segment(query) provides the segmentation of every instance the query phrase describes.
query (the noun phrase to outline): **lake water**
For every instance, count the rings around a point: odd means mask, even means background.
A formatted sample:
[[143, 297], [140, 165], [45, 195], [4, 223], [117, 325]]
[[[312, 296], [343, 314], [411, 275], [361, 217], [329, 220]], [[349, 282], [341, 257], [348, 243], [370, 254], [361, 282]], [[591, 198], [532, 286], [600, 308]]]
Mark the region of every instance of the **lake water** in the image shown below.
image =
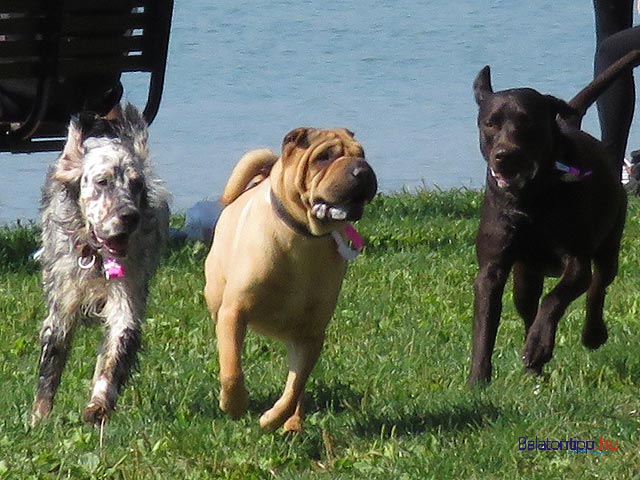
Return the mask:
[[[273, 0], [176, 0], [164, 94], [159, 113], [150, 130], [152, 153], [158, 171], [174, 194], [173, 210], [182, 212], [198, 200], [218, 196], [233, 165], [245, 150], [267, 146], [278, 150], [285, 133], [298, 126], [346, 127], [355, 132], [378, 176], [381, 190], [388, 192], [406, 188], [481, 188], [484, 183], [484, 165], [478, 151], [475, 125], [476, 109], [470, 85], [484, 64], [491, 64], [494, 88], [501, 89], [526, 85], [568, 99], [591, 79], [594, 45], [592, 1], [562, 2], [551, 0], [512, 1], [444, 0], [313, 1]], [[0, 182], [0, 223], [37, 218], [40, 190], [48, 164], [57, 158], [55, 153], [26, 155], [0, 154], [3, 173]], [[141, 104], [144, 80], [131, 75], [124, 80], [128, 100]], [[599, 137], [599, 130], [594, 108], [585, 121], [585, 129]], [[632, 131], [630, 149], [638, 148], [638, 135]]]

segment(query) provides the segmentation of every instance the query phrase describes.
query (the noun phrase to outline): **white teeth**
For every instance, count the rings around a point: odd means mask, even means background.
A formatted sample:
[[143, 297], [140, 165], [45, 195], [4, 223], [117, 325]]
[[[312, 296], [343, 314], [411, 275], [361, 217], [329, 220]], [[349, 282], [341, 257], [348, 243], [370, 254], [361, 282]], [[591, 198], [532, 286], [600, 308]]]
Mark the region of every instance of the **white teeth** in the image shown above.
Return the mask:
[[318, 219], [323, 220], [325, 219], [327, 213], [328, 207], [325, 203], [319, 203], [312, 206], [312, 212]]
[[347, 210], [342, 207], [336, 206], [331, 206], [331, 207], [324, 203], [317, 203], [313, 205], [311, 212], [314, 216], [320, 220], [328, 220], [341, 221], [346, 219], [348, 214]]
[[493, 177], [496, 181], [499, 187], [502, 188], [507, 187], [508, 183], [501, 175], [497, 173], [492, 169], [490, 169], [490, 172]]
[[346, 210], [339, 207], [331, 207], [328, 212], [329, 219], [330, 218], [334, 220], [345, 220], [347, 216], [347, 212]]

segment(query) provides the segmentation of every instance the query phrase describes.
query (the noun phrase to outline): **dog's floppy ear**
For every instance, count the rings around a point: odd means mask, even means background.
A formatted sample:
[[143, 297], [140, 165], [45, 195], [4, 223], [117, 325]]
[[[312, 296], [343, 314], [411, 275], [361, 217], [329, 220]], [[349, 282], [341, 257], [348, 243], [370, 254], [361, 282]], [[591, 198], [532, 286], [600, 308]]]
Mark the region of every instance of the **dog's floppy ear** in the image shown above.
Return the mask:
[[310, 139], [317, 130], [313, 128], [300, 127], [302, 128], [297, 128], [289, 132], [284, 138], [282, 146], [282, 155], [285, 159], [293, 148], [308, 148]]
[[570, 118], [580, 114], [580, 112], [572, 107], [565, 101], [551, 95], [545, 95], [545, 99], [549, 102], [552, 110], [563, 118]]
[[288, 145], [299, 146], [305, 148], [308, 146], [307, 137], [308, 134], [311, 129], [303, 127], [292, 130], [287, 134], [286, 134], [283, 141], [282, 149], [284, 150]]
[[473, 84], [473, 89], [476, 102], [479, 106], [489, 95], [493, 94], [493, 90], [491, 84], [490, 67], [487, 65], [479, 72]]
[[148, 125], [142, 114], [135, 106], [130, 103], [127, 103], [122, 113], [123, 131], [130, 133], [134, 151], [139, 158], [145, 161], [149, 158], [148, 143]]
[[344, 128], [346, 129], [343, 129], [347, 135], [348, 135], [352, 138], [356, 137], [355, 136], [354, 132], [351, 131], [351, 130]]
[[84, 153], [83, 141], [84, 137], [83, 132], [87, 127], [86, 123], [88, 119], [84, 118], [80, 115], [72, 117], [69, 125], [67, 139], [62, 153], [57, 162], [54, 173], [54, 178], [62, 183], [71, 183], [80, 179], [82, 172], [82, 161]]

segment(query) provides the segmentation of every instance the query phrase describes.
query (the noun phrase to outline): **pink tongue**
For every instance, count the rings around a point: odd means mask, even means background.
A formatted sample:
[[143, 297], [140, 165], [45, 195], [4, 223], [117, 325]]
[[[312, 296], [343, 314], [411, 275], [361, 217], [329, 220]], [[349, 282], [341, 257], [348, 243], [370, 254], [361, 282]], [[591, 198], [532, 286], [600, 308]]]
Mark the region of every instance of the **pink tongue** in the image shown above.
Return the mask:
[[364, 246], [364, 240], [360, 234], [357, 231], [351, 224], [347, 224], [344, 229], [344, 232], [347, 237], [352, 243], [356, 250], [361, 251]]
[[109, 258], [104, 261], [104, 265], [105, 275], [107, 279], [118, 278], [124, 278], [125, 274], [124, 266], [117, 261], [117, 260], [113, 258]]

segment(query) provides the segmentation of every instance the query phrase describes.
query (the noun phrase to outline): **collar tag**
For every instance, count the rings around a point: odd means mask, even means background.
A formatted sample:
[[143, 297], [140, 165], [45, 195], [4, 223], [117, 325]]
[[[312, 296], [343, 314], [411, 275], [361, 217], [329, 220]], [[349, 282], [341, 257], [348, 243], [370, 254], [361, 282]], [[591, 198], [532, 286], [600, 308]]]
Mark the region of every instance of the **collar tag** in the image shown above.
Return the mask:
[[360, 253], [364, 246], [364, 240], [354, 227], [350, 224], [348, 224], [344, 229], [344, 234], [352, 245], [349, 245], [343, 236], [343, 234], [337, 231], [332, 231], [331, 233], [337, 246], [338, 251], [343, 258], [348, 261], [355, 259]]
[[123, 265], [113, 258], [109, 258], [104, 261], [104, 273], [107, 280], [125, 277], [125, 270]]
[[582, 180], [588, 177], [592, 174], [592, 170], [582, 170], [576, 167], [564, 164], [560, 162], [555, 162], [555, 166], [556, 170], [566, 173], [562, 176], [562, 180], [566, 182], [573, 182]]

